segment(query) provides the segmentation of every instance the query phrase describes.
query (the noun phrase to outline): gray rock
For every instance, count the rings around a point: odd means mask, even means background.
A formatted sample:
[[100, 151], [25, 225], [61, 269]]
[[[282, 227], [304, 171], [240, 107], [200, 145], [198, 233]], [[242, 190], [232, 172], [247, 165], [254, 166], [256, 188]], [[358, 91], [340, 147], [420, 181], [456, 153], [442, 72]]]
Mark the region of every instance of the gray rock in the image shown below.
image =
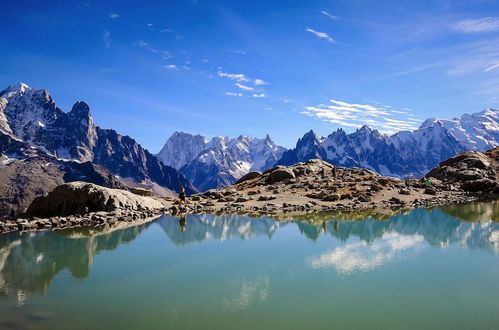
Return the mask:
[[267, 184], [272, 184], [286, 180], [295, 178], [295, 175], [292, 169], [286, 168], [278, 168], [270, 173], [266, 181]]
[[23, 217], [42, 217], [65, 216], [90, 212], [104, 211], [108, 212], [126, 208], [133, 210], [147, 210], [160, 209], [164, 206], [160, 201], [153, 198], [136, 195], [128, 191], [123, 190], [106, 188], [93, 184], [82, 182], [73, 182], [58, 186], [46, 196], [37, 197], [28, 208]]
[[437, 193], [437, 192], [436, 188], [435, 188], [431, 186], [427, 187], [426, 186], [424, 193], [427, 194], [432, 195], [436, 195]]
[[243, 183], [243, 182], [256, 179], [260, 177], [262, 174], [259, 172], [253, 171], [255, 172], [250, 172], [245, 175], [239, 179], [236, 183], [237, 184]]

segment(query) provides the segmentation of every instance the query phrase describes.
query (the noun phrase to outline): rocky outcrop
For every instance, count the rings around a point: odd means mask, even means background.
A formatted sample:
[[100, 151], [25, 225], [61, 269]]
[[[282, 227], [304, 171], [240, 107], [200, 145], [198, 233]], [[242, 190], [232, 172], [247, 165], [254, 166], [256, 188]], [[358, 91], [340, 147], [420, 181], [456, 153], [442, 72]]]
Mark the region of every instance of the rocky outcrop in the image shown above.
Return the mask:
[[239, 179], [236, 183], [237, 184], [241, 183], [246, 181], [255, 179], [261, 176], [261, 173], [259, 172], [253, 171], [255, 172], [250, 172], [245, 175]]
[[[384, 209], [400, 207], [426, 207], [447, 204], [453, 204], [476, 200], [476, 196], [469, 195], [463, 191], [443, 184], [438, 180], [432, 179], [434, 184], [430, 187], [426, 187], [423, 180], [412, 180], [404, 181], [391, 177], [384, 177], [370, 170], [359, 168], [338, 167], [319, 159], [312, 159], [289, 166], [277, 166], [260, 174], [256, 172], [243, 177], [234, 186], [210, 190], [204, 193], [192, 196], [190, 203], [185, 209], [200, 212], [211, 212], [234, 213], [240, 212], [261, 213], [328, 211], [346, 211], [372, 209]], [[175, 212], [183, 209], [174, 207], [171, 211]]]
[[266, 180], [266, 183], [272, 184], [286, 180], [294, 179], [295, 175], [292, 169], [287, 168], [283, 167], [279, 167], [270, 171]]
[[492, 193], [499, 193], [499, 147], [483, 153], [475, 151], [463, 152], [447, 160], [442, 162], [435, 168], [427, 174], [427, 178], [432, 178], [440, 180], [443, 184], [455, 186], [456, 188], [471, 192]]
[[58, 186], [46, 196], [37, 197], [31, 204], [26, 211], [23, 217], [39, 217], [44, 218], [58, 216], [66, 216], [100, 211], [111, 212], [119, 210], [141, 210], [146, 211], [158, 209], [162, 209], [165, 205], [158, 199], [136, 195], [128, 191], [116, 189], [111, 189], [93, 184], [82, 182], [73, 182]]
[[149, 189], [139, 188], [131, 188], [130, 191], [135, 194], [137, 195], [144, 196], [153, 196], [153, 191]]

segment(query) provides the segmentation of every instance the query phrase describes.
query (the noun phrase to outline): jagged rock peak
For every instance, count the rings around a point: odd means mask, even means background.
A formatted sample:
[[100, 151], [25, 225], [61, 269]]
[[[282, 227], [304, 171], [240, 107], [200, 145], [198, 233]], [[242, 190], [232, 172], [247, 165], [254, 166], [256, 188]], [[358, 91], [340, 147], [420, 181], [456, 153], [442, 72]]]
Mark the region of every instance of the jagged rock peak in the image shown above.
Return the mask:
[[7, 99], [15, 99], [25, 97], [30, 97], [35, 96], [40, 99], [41, 98], [48, 102], [53, 103], [53, 101], [50, 95], [47, 90], [34, 88], [24, 83], [21, 82], [14, 85], [11, 85], [2, 91], [0, 93], [0, 97], [3, 97]]
[[367, 125], [364, 125], [359, 129], [356, 131], [364, 131], [371, 132], [374, 130], [372, 129]]
[[90, 110], [88, 104], [83, 101], [77, 101], [73, 106], [71, 112], [74, 113], [88, 116], [90, 114]]
[[23, 94], [24, 93], [29, 89], [32, 89], [27, 84], [20, 82], [18, 83], [13, 85], [9, 85], [7, 88], [0, 92], [0, 96], [1, 95], [9, 93], [19, 93]]

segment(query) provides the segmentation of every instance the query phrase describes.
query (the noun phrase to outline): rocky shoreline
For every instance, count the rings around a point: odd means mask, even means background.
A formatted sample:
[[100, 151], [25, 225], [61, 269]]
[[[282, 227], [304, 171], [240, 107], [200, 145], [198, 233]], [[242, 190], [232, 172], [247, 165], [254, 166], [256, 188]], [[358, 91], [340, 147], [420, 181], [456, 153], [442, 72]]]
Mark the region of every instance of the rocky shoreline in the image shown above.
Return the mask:
[[[307, 214], [311, 216], [319, 212], [350, 212], [424, 208], [473, 202], [487, 198], [497, 198], [497, 164], [489, 162], [491, 155], [472, 152], [458, 155], [454, 159], [449, 159], [433, 170], [426, 180], [403, 180], [381, 176], [367, 169], [336, 167], [321, 160], [315, 159], [289, 166], [278, 166], [263, 173], [251, 172], [240, 179], [236, 184], [224, 188], [211, 190], [191, 196], [186, 205], [180, 205], [177, 199], [141, 196], [128, 191], [107, 188], [84, 182], [74, 182], [59, 186], [46, 196], [37, 197], [24, 213], [16, 219], [0, 222], [0, 233], [18, 231], [58, 230], [79, 227], [113, 226], [122, 223], [148, 219], [152, 220], [162, 215], [182, 215], [196, 213], [229, 214], [242, 214], [258, 216], [278, 216]], [[481, 189], [485, 185], [489, 193], [483, 193]]]
[[180, 207], [174, 204], [173, 207], [154, 210], [144, 210], [104, 212], [106, 211], [91, 212], [83, 215], [59, 216], [47, 218], [21, 218], [0, 222], [0, 234], [12, 232], [28, 232], [50, 230], [61, 230], [81, 227], [118, 226], [122, 223], [147, 222], [164, 215], [183, 216], [187, 214], [212, 213], [217, 215], [228, 214], [243, 214], [256, 217], [267, 216], [280, 218], [286, 215], [313, 217], [313, 214], [327, 212], [348, 212], [366, 211], [379, 212], [379, 210], [391, 210], [395, 211], [399, 209], [428, 208], [446, 205], [454, 205], [480, 201], [479, 196], [458, 196], [452, 199], [435, 197], [421, 200], [410, 206], [387, 202], [380, 205], [338, 205], [320, 208], [309, 205], [290, 205], [280, 208], [273, 203], [268, 203], [258, 206], [244, 207], [244, 205], [234, 205], [218, 207], [193, 204], [186, 207]]

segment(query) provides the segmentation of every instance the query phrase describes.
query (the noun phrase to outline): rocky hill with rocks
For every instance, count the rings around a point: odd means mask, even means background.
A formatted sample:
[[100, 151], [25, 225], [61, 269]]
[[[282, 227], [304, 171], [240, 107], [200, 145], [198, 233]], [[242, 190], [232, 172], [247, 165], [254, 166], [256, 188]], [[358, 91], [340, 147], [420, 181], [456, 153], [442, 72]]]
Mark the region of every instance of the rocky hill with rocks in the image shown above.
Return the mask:
[[464, 152], [442, 162], [434, 169], [427, 174], [427, 177], [437, 179], [445, 185], [451, 185], [463, 190], [471, 192], [475, 192], [495, 194], [499, 193], [499, 146], [484, 153], [475, 151]]
[[301, 162], [291, 166], [278, 166], [264, 172], [250, 172], [231, 187], [212, 190], [192, 197], [193, 207], [202, 210], [213, 210], [223, 212], [243, 211], [247, 212], [306, 211], [358, 210], [397, 207], [425, 207], [437, 205], [458, 203], [478, 199], [458, 187], [433, 178], [429, 187], [425, 185], [425, 181], [415, 179], [403, 181], [399, 179], [390, 177], [384, 177], [370, 170], [358, 168], [337, 167], [320, 159], [313, 159], [306, 162]]

